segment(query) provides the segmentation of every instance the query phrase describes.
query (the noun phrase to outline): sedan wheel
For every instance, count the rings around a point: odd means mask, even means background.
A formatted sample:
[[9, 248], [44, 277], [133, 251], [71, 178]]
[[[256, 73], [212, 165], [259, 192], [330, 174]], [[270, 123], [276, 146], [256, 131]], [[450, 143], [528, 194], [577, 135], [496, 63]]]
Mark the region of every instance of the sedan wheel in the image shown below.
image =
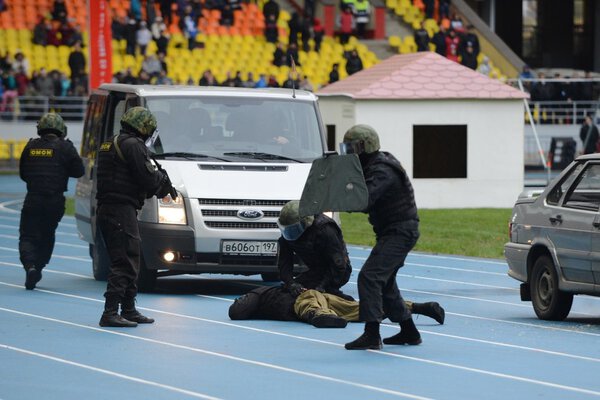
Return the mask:
[[530, 283], [531, 291], [531, 297], [535, 313], [539, 319], [546, 320], [564, 320], [567, 316], [571, 308], [573, 299], [573, 294], [560, 291], [558, 287], [558, 278], [553, 261], [547, 256], [542, 256], [536, 260], [534, 265]]

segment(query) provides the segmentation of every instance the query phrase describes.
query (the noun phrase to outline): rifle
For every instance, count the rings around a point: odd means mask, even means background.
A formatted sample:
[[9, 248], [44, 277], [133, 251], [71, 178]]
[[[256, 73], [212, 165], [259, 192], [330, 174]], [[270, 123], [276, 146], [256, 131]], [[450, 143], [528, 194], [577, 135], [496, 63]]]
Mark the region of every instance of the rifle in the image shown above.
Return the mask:
[[154, 156], [151, 156], [151, 158], [158, 170], [164, 173], [167, 178], [168, 183], [170, 188], [169, 189], [169, 194], [174, 201], [177, 197], [177, 192], [175, 188], [173, 187], [167, 172], [155, 158]]

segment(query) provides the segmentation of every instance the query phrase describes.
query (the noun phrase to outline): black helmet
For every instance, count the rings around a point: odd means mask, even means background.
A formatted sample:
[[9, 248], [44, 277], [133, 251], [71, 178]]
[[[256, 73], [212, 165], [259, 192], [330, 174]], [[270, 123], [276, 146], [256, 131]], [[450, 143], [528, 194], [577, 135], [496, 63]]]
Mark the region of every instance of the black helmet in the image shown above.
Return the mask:
[[277, 223], [284, 239], [293, 241], [298, 239], [309, 226], [311, 226], [314, 220], [314, 216], [300, 217], [299, 210], [299, 201], [293, 200], [284, 205], [280, 213]]

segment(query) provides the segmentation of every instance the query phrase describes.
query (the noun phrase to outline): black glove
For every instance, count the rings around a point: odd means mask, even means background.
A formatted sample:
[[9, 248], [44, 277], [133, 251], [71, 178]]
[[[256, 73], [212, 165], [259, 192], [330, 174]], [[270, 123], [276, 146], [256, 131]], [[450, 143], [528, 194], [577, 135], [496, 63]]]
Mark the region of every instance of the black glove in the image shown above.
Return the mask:
[[173, 187], [169, 177], [166, 173], [167, 172], [161, 172], [163, 173], [163, 177], [159, 188], [157, 191], [156, 196], [160, 198], [162, 198], [170, 194], [174, 201], [177, 197], [177, 193], [175, 189]]
[[300, 284], [296, 282], [293, 282], [287, 285], [288, 292], [289, 291], [292, 296], [297, 297], [302, 293], [308, 289], [305, 288]]

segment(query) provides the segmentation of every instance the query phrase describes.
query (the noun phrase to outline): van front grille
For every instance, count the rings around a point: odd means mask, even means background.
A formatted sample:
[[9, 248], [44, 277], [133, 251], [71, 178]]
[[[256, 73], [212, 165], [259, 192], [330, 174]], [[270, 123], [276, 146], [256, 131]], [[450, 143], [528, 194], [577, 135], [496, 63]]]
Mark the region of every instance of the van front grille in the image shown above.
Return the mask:
[[[201, 212], [204, 217], [237, 217], [238, 210], [220, 210], [206, 209], [202, 209]], [[264, 211], [264, 217], [278, 218], [280, 213], [279, 211]]]
[[215, 199], [199, 198], [198, 201], [200, 205], [210, 205], [233, 206], [274, 206], [283, 207], [289, 200], [265, 200], [243, 199]]
[[205, 221], [206, 226], [210, 228], [240, 229], [278, 229], [277, 223], [263, 222], [246, 222], [212, 221]]

